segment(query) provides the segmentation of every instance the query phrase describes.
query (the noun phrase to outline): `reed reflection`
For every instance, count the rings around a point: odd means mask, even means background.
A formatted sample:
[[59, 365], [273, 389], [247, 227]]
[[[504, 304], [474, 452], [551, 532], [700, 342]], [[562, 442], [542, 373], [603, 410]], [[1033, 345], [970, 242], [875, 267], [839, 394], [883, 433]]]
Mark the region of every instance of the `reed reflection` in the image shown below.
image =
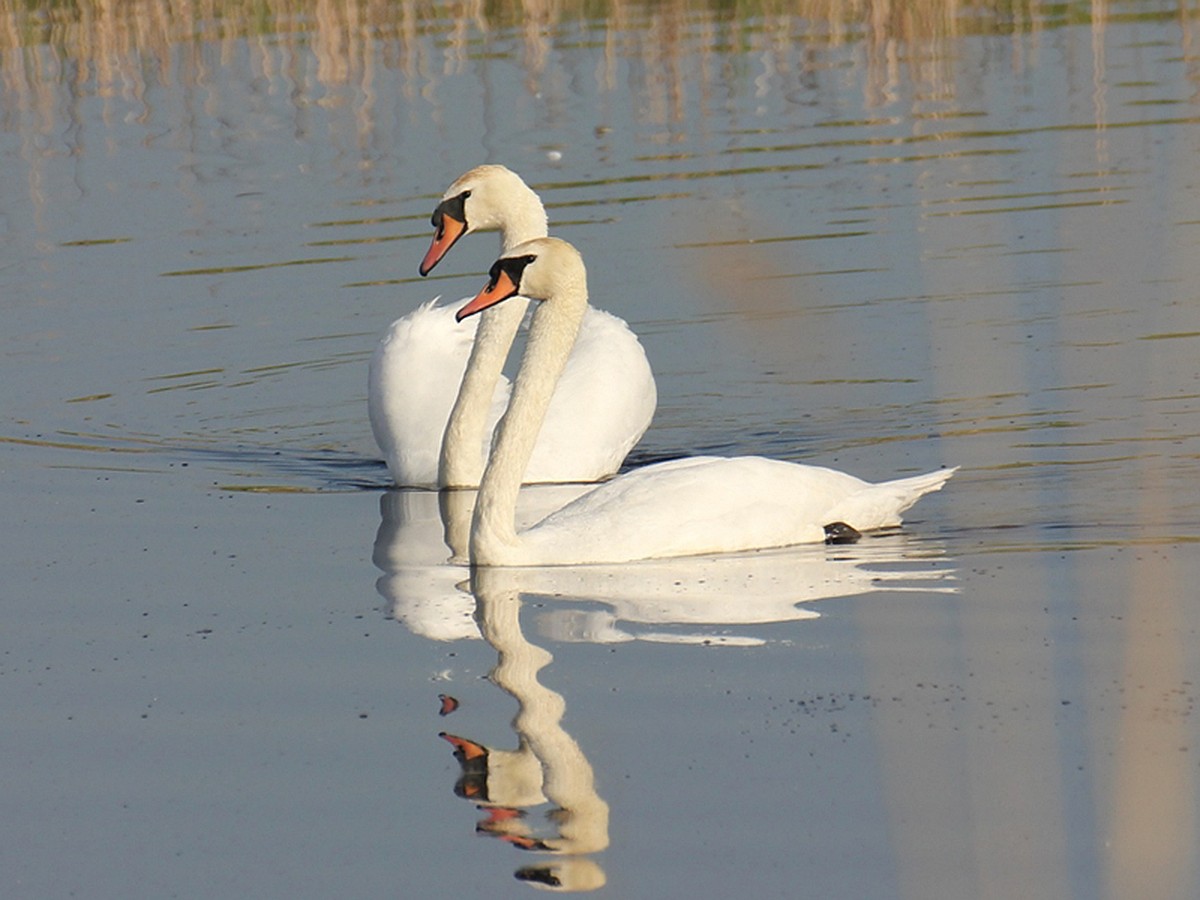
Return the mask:
[[[519, 743], [515, 750], [492, 748], [473, 740], [444, 732], [440, 735], [452, 744], [463, 771], [455, 786], [456, 794], [478, 805], [487, 815], [476, 825], [477, 832], [501, 839], [522, 850], [552, 855], [551, 859], [523, 866], [514, 873], [519, 880], [561, 891], [594, 890], [606, 884], [606, 873], [592, 856], [609, 845], [609, 807], [596, 790], [594, 772], [583, 750], [561, 724], [566, 705], [563, 696], [539, 683], [538, 673], [554, 659], [549, 652], [527, 640], [521, 629], [521, 572], [479, 568], [471, 574], [470, 589], [475, 599], [474, 617], [483, 638], [497, 651], [497, 663], [488, 678], [518, 702], [518, 712], [512, 723]], [[551, 804], [543, 823], [533, 820], [532, 811], [547, 802]]]
[[[350, 110], [344, 131], [364, 159], [381, 152], [388, 85], [380, 73], [398, 73], [394, 89], [408, 103], [423, 106], [422, 124], [444, 127], [441, 89], [448, 78], [470, 72], [488, 83], [487, 61], [509, 56], [522, 67], [527, 95], [545, 98], [550, 117], [571, 98], [563, 88], [580, 78], [570, 59], [557, 52], [562, 40], [588, 40], [600, 57], [589, 66], [595, 88], [605, 95], [627, 90], [637, 97], [642, 122], [657, 126], [657, 142], [673, 145], [685, 134], [696, 102], [703, 117], [735, 102], [728, 91], [731, 77], [758, 100], [774, 94], [809, 103], [822, 72], [860, 67], [862, 104], [868, 110], [896, 103], [905, 79], [918, 86], [925, 117], [935, 119], [947, 111], [937, 105], [975, 91], [968, 73], [954, 71], [953, 41], [981, 34], [1011, 41], [1015, 60], [1037, 56], [1027, 37], [1068, 24], [1090, 21], [1101, 41], [1110, 4], [1072, 10], [1070, 20], [1048, 9], [1015, 16], [1011, 4], [996, 1], [965, 5], [955, 0], [919, 0], [903, 4], [880, 0], [836, 4], [821, 0], [769, 0], [733, 5], [712, 0], [618, 0], [586, 5], [510, 0], [489, 3], [250, 0], [182, 4], [169, 0], [78, 0], [50, 5], [0, 0], [0, 89], [4, 102], [3, 126], [29, 132], [29, 156], [60, 152], [32, 136], [83, 142], [81, 128], [63, 129], [63, 120], [78, 122], [78, 102], [93, 95], [104, 99], [107, 126], [130, 120], [149, 126], [166, 105], [172, 126], [186, 133], [197, 127], [196, 108], [221, 119], [261, 92], [290, 98], [297, 135], [307, 135], [320, 125], [311, 108]], [[1177, 13], [1185, 46], [1191, 43], [1192, 18]], [[1171, 17], [1171, 9], [1140, 11], [1144, 17]], [[724, 61], [733, 54], [747, 62], [732, 67]], [[1103, 67], [1102, 51], [1092, 63]]]

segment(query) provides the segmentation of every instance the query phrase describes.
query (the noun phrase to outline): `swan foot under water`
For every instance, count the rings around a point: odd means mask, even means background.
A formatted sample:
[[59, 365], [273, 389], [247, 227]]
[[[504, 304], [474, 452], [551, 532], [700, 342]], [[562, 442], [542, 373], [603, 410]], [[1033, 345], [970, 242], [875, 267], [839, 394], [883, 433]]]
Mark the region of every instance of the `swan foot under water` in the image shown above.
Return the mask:
[[844, 522], [839, 521], [824, 526], [826, 544], [850, 544], [858, 542], [862, 536], [861, 532]]

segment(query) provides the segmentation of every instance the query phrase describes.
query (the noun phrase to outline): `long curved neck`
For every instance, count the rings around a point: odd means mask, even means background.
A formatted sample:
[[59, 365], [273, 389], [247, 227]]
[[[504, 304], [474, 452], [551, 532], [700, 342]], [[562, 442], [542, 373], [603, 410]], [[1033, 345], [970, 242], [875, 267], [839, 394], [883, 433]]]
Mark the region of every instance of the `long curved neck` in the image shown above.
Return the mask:
[[[483, 468], [482, 449], [488, 413], [503, 367], [528, 304], [524, 298], [515, 297], [482, 313], [471, 354], [444, 433], [439, 461], [439, 486], [444, 487], [473, 487], [479, 484]], [[547, 235], [547, 218], [543, 205], [531, 190], [519, 199], [515, 198], [506, 208], [506, 216], [500, 231], [501, 256], [520, 243]]]
[[540, 304], [533, 317], [526, 349], [508, 408], [499, 424], [482, 480], [472, 523], [470, 549], [471, 563], [483, 565], [506, 564], [519, 544], [515, 526], [516, 503], [523, 477], [556, 385], [575, 341], [587, 304], [586, 286], [583, 278], [562, 284], [554, 299]]
[[500, 232], [501, 256], [514, 247], [529, 240], [547, 236], [548, 232], [548, 221], [545, 209], [538, 195], [532, 190], [522, 184], [523, 190], [509, 190], [503, 204], [503, 217], [495, 222]]
[[488, 415], [499, 378], [528, 303], [524, 298], [515, 297], [482, 313], [469, 359], [444, 432], [439, 460], [439, 486], [445, 488], [474, 487], [479, 484], [483, 468], [483, 444]]

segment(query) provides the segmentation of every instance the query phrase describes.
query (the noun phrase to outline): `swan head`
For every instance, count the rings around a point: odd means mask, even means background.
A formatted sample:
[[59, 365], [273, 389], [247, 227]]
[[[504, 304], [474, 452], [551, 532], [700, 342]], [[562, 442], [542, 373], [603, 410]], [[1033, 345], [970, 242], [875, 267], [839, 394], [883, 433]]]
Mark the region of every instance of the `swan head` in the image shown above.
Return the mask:
[[430, 218], [435, 232], [429, 248], [420, 266], [420, 275], [427, 275], [463, 235], [476, 231], [497, 230], [502, 231], [502, 242], [520, 241], [546, 233], [547, 224], [546, 213], [539, 197], [516, 173], [501, 165], [481, 165], [470, 170], [451, 183]]
[[490, 269], [488, 282], [476, 297], [461, 308], [455, 317], [459, 321], [517, 295], [533, 300], [548, 302], [582, 298], [586, 303], [586, 270], [581, 256], [575, 247], [562, 239], [547, 237], [527, 241], [518, 245], [497, 260]]

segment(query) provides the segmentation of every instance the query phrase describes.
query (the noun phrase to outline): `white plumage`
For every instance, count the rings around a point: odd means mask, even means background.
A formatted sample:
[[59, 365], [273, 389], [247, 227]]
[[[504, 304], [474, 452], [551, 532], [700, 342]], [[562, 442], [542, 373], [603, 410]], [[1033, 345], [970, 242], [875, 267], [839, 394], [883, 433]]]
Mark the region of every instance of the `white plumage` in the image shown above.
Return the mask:
[[[371, 358], [367, 403], [372, 430], [396, 485], [429, 488], [478, 485], [493, 429], [507, 403], [510, 385], [500, 372], [525, 309], [518, 299], [485, 314], [487, 321], [455, 322], [454, 309], [429, 301], [391, 325]], [[655, 382], [641, 343], [622, 319], [589, 307], [585, 314], [580, 335], [552, 401], [524, 480], [531, 482], [592, 482], [611, 476], [648, 427], [657, 402]], [[502, 166], [480, 166], [453, 182], [434, 216], [437, 232], [421, 268], [427, 273], [462, 234], [489, 229], [500, 229], [502, 251], [547, 232], [545, 210], [539, 198], [518, 176]], [[452, 446], [442, 447], [448, 426], [461, 436]]]

